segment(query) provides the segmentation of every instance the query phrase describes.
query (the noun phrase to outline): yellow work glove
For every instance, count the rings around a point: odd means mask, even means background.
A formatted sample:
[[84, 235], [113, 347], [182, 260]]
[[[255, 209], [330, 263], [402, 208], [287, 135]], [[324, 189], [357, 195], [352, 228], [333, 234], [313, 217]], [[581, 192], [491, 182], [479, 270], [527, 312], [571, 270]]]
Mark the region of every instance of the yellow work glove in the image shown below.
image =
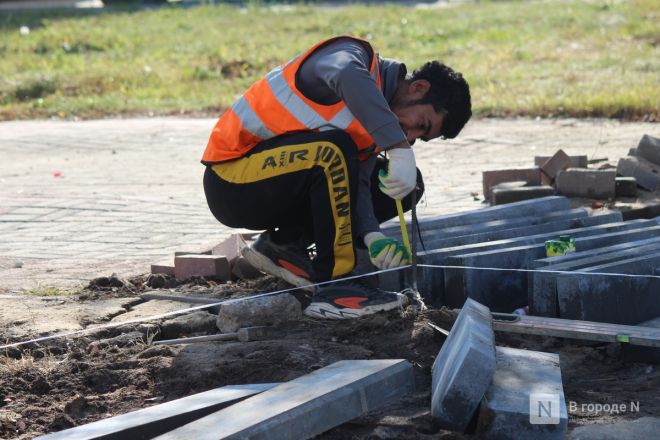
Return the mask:
[[404, 245], [396, 239], [390, 238], [379, 232], [370, 232], [365, 235], [364, 242], [368, 249], [370, 260], [378, 269], [387, 269], [394, 268], [406, 265], [410, 263], [410, 257]]

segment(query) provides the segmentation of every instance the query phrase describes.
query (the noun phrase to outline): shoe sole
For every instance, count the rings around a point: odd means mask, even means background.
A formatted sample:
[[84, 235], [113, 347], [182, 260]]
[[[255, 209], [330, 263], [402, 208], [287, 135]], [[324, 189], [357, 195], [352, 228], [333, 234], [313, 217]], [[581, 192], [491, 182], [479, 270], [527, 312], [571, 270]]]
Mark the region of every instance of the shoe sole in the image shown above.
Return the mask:
[[272, 262], [272, 260], [249, 246], [247, 246], [242, 249], [242, 256], [254, 267], [259, 270], [268, 274], [284, 280], [290, 284], [310, 292], [315, 292], [315, 286], [311, 285], [310, 281], [304, 278], [295, 275], [286, 269]]
[[384, 304], [369, 306], [359, 309], [339, 308], [329, 303], [324, 302], [320, 303], [316, 303], [312, 302], [303, 312], [306, 316], [317, 318], [337, 320], [342, 319], [354, 319], [380, 312], [392, 310], [398, 308], [403, 309], [409, 300], [405, 295], [400, 295], [398, 302], [393, 302]]

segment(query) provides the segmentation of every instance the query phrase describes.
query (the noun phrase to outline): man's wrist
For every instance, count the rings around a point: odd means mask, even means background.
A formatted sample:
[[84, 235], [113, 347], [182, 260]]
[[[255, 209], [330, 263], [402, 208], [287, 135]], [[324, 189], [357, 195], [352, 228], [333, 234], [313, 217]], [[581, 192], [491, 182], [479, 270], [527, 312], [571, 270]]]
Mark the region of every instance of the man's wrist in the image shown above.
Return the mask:
[[398, 149], [403, 148], [411, 148], [411, 147], [407, 140], [403, 140], [405, 141], [400, 142], [389, 147], [386, 150]]

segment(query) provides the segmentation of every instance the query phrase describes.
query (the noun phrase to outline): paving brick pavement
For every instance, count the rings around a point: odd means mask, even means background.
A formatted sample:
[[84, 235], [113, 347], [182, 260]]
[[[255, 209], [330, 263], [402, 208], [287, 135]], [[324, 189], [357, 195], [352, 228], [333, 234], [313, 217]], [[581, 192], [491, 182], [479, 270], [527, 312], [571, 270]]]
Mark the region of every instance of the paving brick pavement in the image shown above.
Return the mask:
[[[196, 249], [215, 244], [231, 232], [217, 222], [206, 207], [201, 183], [203, 168], [198, 161], [215, 119], [154, 118], [83, 121], [20, 121], [0, 123], [0, 279], [0, 293], [51, 286], [74, 288], [86, 284], [90, 278], [115, 272], [123, 276], [147, 272], [151, 263], [172, 259], [174, 251]], [[607, 120], [510, 120], [489, 119], [472, 121], [459, 140], [435, 141], [415, 147], [418, 164], [425, 177], [427, 193], [419, 210], [420, 217], [483, 207], [480, 176], [483, 170], [533, 165], [533, 155], [550, 155], [560, 148], [570, 155], [586, 154], [590, 157], [608, 157], [611, 162], [626, 154], [645, 133], [659, 136], [659, 125], [648, 123], [623, 123]]]

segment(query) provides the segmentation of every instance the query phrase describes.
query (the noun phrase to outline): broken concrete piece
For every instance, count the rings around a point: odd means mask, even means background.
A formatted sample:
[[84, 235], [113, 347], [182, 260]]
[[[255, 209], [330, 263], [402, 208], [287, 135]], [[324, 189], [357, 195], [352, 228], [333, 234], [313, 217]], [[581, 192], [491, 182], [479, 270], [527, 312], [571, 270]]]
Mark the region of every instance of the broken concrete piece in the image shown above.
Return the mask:
[[175, 256], [175, 277], [180, 280], [187, 279], [194, 276], [211, 277], [218, 278], [223, 281], [230, 281], [230, 273], [229, 262], [224, 256], [214, 255], [189, 254], [185, 255]]
[[615, 177], [615, 193], [616, 197], [637, 197], [637, 183], [634, 177]]
[[253, 297], [247, 297], [229, 301], [221, 304], [216, 323], [217, 327], [224, 333], [236, 332], [239, 328], [277, 324], [289, 321], [299, 320], [302, 315], [301, 304], [295, 297], [287, 293], [274, 295]]
[[229, 385], [150, 407], [50, 434], [36, 438], [43, 440], [89, 440], [93, 439], [116, 440], [147, 438], [152, 438], [205, 416], [237, 401], [272, 388], [279, 384], [255, 384], [251, 385]]
[[559, 173], [556, 179], [556, 184], [558, 192], [563, 195], [577, 197], [582, 197], [600, 199], [610, 199], [615, 197], [616, 191], [616, 187], [615, 182], [616, 174], [615, 170], [568, 169]]
[[660, 139], [649, 135], [645, 133], [641, 139], [638, 145], [637, 150], [637, 156], [642, 157], [656, 165], [660, 166]]
[[[567, 157], [569, 157], [570, 161], [570, 168], [588, 168], [588, 160], [587, 155], [571, 155]], [[534, 161], [534, 165], [540, 167], [550, 159], [551, 159], [551, 156], [535, 156]]]
[[[565, 170], [570, 167], [571, 163], [570, 157], [562, 150], [560, 148], [553, 156], [540, 166], [542, 182], [544, 184], [552, 184], [560, 172]], [[547, 178], [547, 180], [543, 178]]]
[[539, 167], [535, 167], [533, 168], [519, 168], [499, 170], [485, 171], [482, 173], [483, 181], [483, 191], [484, 197], [488, 200], [490, 200], [492, 195], [491, 192], [492, 187], [496, 185], [504, 182], [519, 181], [523, 181], [530, 185], [541, 185], [541, 172]]
[[643, 417], [633, 421], [628, 420], [609, 424], [593, 424], [577, 427], [569, 434], [568, 439], [573, 440], [610, 440], [633, 439], [648, 439], [657, 438], [658, 432], [660, 432], [660, 418], [656, 417]]
[[432, 415], [438, 422], [440, 427], [450, 430], [464, 432], [470, 421], [490, 383], [496, 368], [494, 333], [492, 327], [492, 320], [489, 309], [475, 301], [467, 299], [432, 367]]
[[530, 186], [521, 186], [513, 188], [504, 188], [500, 187], [501, 184], [492, 188], [491, 204], [498, 205], [521, 201], [536, 198], [550, 196], [555, 194], [555, 190], [553, 187], [544, 185]]
[[655, 165], [643, 158], [636, 156], [620, 157], [617, 168], [617, 173], [622, 176], [635, 178], [639, 186], [650, 191], [654, 191], [660, 188], [660, 167]]
[[338, 362], [283, 384], [158, 437], [159, 440], [187, 439], [204, 440], [233, 438], [238, 439], [308, 439], [377, 408], [390, 403], [414, 390], [414, 375], [412, 366], [407, 360], [348, 360]]
[[559, 358], [557, 354], [510, 348], [497, 346], [497, 367], [490, 386], [483, 397], [480, 408], [476, 432], [480, 439], [565, 439], [568, 419], [559, 363]]
[[182, 335], [189, 335], [194, 333], [207, 332], [216, 330], [216, 316], [206, 311], [199, 310], [164, 321], [161, 325], [161, 329], [162, 337], [166, 339], [172, 338], [176, 338]]

